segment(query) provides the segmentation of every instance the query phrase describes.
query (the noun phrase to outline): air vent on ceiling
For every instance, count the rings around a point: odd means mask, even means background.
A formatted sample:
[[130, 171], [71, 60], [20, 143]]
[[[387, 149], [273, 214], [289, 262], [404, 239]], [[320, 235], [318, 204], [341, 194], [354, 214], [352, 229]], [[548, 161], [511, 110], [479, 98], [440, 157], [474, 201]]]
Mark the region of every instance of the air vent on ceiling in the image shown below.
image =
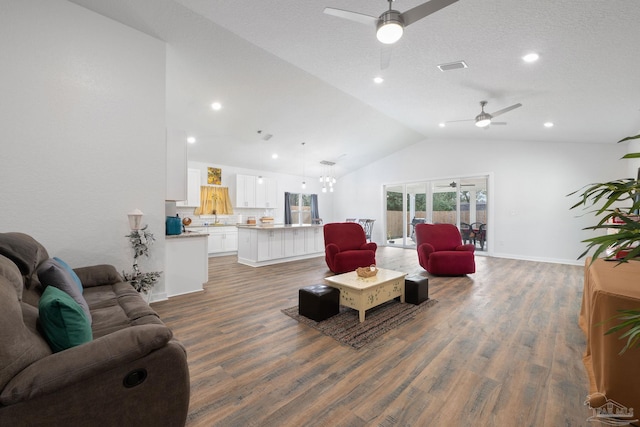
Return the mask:
[[268, 133], [264, 133], [266, 134], [262, 135], [263, 130], [258, 130], [257, 133], [262, 136], [261, 137], [262, 140], [267, 141], [272, 138], [273, 135]]
[[449, 71], [457, 69], [468, 68], [467, 64], [463, 61], [455, 61], [457, 62], [453, 62], [439, 65], [436, 67], [442, 71], [442, 72]]

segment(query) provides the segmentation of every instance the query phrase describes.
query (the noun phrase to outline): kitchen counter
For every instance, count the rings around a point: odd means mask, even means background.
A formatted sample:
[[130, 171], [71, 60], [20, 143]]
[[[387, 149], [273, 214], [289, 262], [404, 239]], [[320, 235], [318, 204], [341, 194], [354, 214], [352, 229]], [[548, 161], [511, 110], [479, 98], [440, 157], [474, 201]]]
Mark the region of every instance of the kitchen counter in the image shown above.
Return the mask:
[[296, 229], [307, 228], [322, 228], [323, 226], [322, 224], [316, 225], [311, 225], [307, 224], [303, 225], [293, 224], [237, 224], [236, 226], [239, 228], [257, 229], [258, 230], [264, 229], [268, 230], [281, 229], [288, 229], [292, 228]]
[[209, 233], [198, 231], [192, 231], [188, 230], [178, 235], [166, 235], [164, 236], [168, 239], [183, 238], [198, 237], [207, 237]]

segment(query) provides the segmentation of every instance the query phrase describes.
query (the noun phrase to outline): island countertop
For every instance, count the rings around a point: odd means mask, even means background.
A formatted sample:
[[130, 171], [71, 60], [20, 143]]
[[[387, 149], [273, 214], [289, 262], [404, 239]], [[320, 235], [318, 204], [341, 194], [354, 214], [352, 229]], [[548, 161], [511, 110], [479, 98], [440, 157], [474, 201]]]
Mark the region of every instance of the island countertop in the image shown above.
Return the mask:
[[237, 228], [250, 229], [265, 230], [284, 229], [299, 228], [297, 229], [308, 228], [321, 228], [324, 226], [321, 224], [306, 224], [302, 225], [294, 224], [236, 224]]

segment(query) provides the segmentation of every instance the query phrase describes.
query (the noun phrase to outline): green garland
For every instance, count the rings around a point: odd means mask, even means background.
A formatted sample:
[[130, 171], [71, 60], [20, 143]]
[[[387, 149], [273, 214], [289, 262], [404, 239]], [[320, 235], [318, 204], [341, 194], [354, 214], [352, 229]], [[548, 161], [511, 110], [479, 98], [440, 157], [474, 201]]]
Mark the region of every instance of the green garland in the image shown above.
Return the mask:
[[162, 272], [141, 272], [138, 265], [138, 258], [144, 256], [149, 257], [149, 247], [155, 240], [154, 235], [146, 230], [148, 226], [144, 226], [141, 230], [133, 230], [130, 234], [126, 235], [134, 251], [133, 272], [129, 273], [123, 271], [123, 276], [126, 281], [130, 282], [136, 291], [149, 293], [159, 279]]

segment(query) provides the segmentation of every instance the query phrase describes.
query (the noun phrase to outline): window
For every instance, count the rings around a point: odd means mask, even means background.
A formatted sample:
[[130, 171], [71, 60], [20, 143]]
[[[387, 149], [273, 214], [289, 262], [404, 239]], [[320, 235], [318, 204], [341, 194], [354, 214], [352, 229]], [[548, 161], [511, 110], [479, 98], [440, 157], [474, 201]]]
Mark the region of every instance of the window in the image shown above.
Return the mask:
[[447, 223], [456, 225], [461, 230], [465, 243], [475, 243], [477, 252], [488, 251], [487, 241], [488, 219], [487, 214], [488, 188], [489, 176], [473, 176], [436, 180], [427, 180], [420, 182], [384, 186], [386, 198], [386, 232], [388, 245], [407, 247], [415, 247], [415, 226], [420, 223]]
[[291, 210], [291, 224], [312, 224], [311, 205], [312, 194], [293, 193], [289, 193], [289, 203]]

